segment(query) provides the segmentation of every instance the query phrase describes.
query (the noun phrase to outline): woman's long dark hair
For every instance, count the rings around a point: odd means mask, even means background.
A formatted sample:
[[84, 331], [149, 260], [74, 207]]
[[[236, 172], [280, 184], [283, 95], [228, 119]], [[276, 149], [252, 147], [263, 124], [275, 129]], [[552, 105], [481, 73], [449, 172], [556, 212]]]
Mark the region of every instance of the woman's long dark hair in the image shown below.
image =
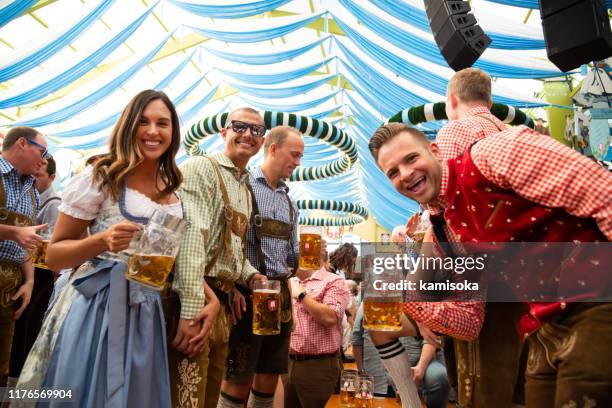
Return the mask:
[[353, 270], [354, 266], [354, 261], [357, 256], [358, 252], [355, 246], [349, 243], [344, 243], [333, 252], [329, 257], [332, 271], [336, 274], [336, 271], [341, 269], [346, 271], [348, 275]]
[[136, 135], [143, 112], [148, 104], [156, 100], [161, 100], [171, 112], [172, 132], [172, 137], [170, 146], [162, 155], [159, 160], [159, 167], [158, 172], [166, 186], [160, 193], [167, 195], [174, 193], [182, 182], [182, 175], [174, 159], [180, 147], [180, 125], [178, 116], [174, 105], [165, 93], [153, 90], [145, 90], [136, 95], [128, 104], [122, 113], [111, 134], [109, 142], [109, 153], [102, 155], [94, 162], [93, 177], [94, 182], [100, 181], [100, 189], [108, 191], [114, 200], [118, 200], [121, 187], [130, 172], [144, 161], [143, 156], [138, 147]]

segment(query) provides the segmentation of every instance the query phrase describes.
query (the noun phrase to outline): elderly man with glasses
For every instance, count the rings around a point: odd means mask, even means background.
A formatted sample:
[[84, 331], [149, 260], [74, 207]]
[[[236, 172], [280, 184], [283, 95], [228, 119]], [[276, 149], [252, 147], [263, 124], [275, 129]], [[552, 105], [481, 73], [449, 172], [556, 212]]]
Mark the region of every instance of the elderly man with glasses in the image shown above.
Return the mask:
[[0, 159], [0, 334], [0, 387], [5, 387], [7, 380], [15, 321], [23, 312], [29, 303], [34, 281], [34, 271], [31, 257], [43, 238], [38, 234], [47, 225], [34, 225], [39, 204], [39, 195], [35, 187], [35, 175], [47, 162], [47, 144], [43, 135], [34, 129], [27, 127], [15, 127], [8, 132], [3, 141]]

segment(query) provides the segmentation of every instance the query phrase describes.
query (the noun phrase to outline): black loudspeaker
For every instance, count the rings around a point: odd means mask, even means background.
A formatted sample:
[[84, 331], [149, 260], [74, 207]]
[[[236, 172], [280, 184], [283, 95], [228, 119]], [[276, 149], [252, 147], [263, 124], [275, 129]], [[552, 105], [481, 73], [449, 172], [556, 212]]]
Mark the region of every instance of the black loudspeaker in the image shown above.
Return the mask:
[[608, 14], [603, 0], [540, 0], [539, 3], [548, 58], [562, 71], [568, 71], [591, 61], [604, 59], [612, 55], [612, 36]]
[[469, 3], [464, 1], [424, 0], [430, 26], [439, 49], [450, 67], [457, 71], [472, 66], [492, 41], [477, 24], [475, 17], [470, 13], [471, 9]]

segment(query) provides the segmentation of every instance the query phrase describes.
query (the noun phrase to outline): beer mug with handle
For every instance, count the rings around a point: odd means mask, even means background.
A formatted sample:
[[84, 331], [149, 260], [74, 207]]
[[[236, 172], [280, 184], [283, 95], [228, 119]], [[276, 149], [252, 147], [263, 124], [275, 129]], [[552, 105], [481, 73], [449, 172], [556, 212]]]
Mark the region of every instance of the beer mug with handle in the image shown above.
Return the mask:
[[359, 377], [357, 382], [355, 398], [355, 408], [373, 408], [373, 381], [365, 378]]
[[356, 389], [356, 385], [358, 377], [358, 372], [354, 370], [347, 369], [342, 371], [341, 377], [340, 388], [340, 400], [341, 406], [350, 408], [354, 407]]
[[[393, 265], [393, 267], [388, 268], [384, 267], [374, 268], [365, 274], [364, 299], [364, 328], [379, 331], [401, 331], [402, 317], [402, 291], [400, 285], [403, 275], [400, 269], [395, 267], [394, 262], [383, 262], [382, 266]], [[387, 256], [392, 259], [383, 259], [387, 261], [395, 260], [392, 254], [379, 254], [374, 257], [383, 258]]]
[[320, 227], [308, 226], [301, 226], [299, 239], [300, 249], [299, 253], [300, 255], [299, 266], [301, 269], [316, 270], [320, 269], [321, 265], [321, 253], [322, 233]]
[[254, 286], [252, 299], [253, 305], [253, 333], [257, 335], [275, 335], [280, 333], [281, 315], [280, 281], [276, 280], [270, 280], [266, 281], [256, 281]]
[[161, 209], [156, 209], [145, 228], [128, 262], [128, 268], [124, 277], [128, 279], [157, 290], [162, 290], [171, 271], [180, 246], [181, 240], [187, 224], [184, 220], [168, 213]]

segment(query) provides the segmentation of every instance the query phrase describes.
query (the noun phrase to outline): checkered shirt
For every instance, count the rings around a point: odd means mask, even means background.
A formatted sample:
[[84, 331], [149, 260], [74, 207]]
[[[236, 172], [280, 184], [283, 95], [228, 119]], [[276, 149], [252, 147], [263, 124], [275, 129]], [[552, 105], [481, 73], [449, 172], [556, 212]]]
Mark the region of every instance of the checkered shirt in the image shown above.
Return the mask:
[[[573, 216], [585, 218], [593, 218], [597, 223], [601, 232], [612, 241], [612, 174], [593, 161], [560, 143], [551, 137], [546, 137], [524, 126], [519, 126], [485, 139], [473, 146], [470, 152], [473, 162], [485, 178], [503, 188], [515, 191], [520, 196], [537, 204], [548, 207], [560, 207]], [[439, 194], [445, 194], [442, 188]]]
[[[472, 147], [470, 153], [475, 165], [485, 178], [503, 188], [508, 189], [537, 204], [549, 207], [561, 207], [570, 214], [578, 217], [593, 218], [607, 238], [612, 240], [612, 174], [584, 156], [549, 137], [543, 137], [538, 133], [524, 126], [519, 126], [483, 139]], [[436, 331], [460, 338], [469, 337], [481, 327], [485, 309], [481, 303], [473, 302], [436, 303], [414, 302], [405, 304], [405, 310], [416, 320]], [[439, 212], [443, 210], [449, 175], [447, 166], [442, 164], [441, 185], [439, 196], [434, 204]]]
[[[223, 199], [217, 176], [211, 161], [207, 158], [199, 156], [190, 158], [180, 167], [185, 179], [178, 192], [183, 203], [185, 216], [188, 224], [175, 265], [175, 278], [172, 286], [178, 292], [181, 302], [181, 319], [191, 319], [204, 306], [205, 300], [203, 285], [205, 267], [217, 245], [223, 242], [222, 232], [224, 223]], [[220, 172], [228, 192], [230, 203], [235, 210], [250, 217], [252, 206], [246, 184], [248, 180], [248, 173], [240, 171], [225, 154], [219, 153], [211, 156], [219, 162]], [[222, 278], [226, 280], [245, 282], [253, 274], [257, 272], [243, 256], [243, 246], [240, 238], [232, 233], [231, 258], [226, 250], [222, 250], [214, 265], [207, 276]]]
[[[22, 184], [21, 180], [21, 176], [13, 166], [4, 157], [0, 156], [0, 175], [4, 186], [6, 197], [6, 206], [8, 211], [20, 213], [32, 217], [40, 204], [39, 195], [34, 186], [36, 179], [32, 176], [27, 176]], [[12, 262], [21, 263], [25, 260], [25, 252], [15, 241], [9, 240], [0, 240], [0, 260]], [[36, 203], [36, 209], [32, 207], [31, 190], [35, 191]]]
[[457, 157], [461, 154], [474, 143], [484, 138], [500, 132], [500, 129], [506, 129], [506, 125], [496, 117], [485, 107], [476, 107], [466, 112], [463, 118], [449, 122], [437, 134], [435, 141], [439, 148], [441, 153], [441, 157], [446, 160]]
[[[293, 225], [293, 245], [294, 251], [292, 251], [290, 242], [285, 240], [266, 236], [262, 236], [261, 245], [266, 267], [266, 272], [269, 277], [275, 277], [287, 275], [289, 266], [293, 265], [293, 261], [298, 259], [299, 244], [297, 230], [298, 210], [293, 202], [294, 218], [290, 221], [289, 204], [287, 199], [289, 188], [282, 180], [276, 189], [270, 186], [261, 168], [257, 167], [250, 175], [249, 180], [256, 199], [261, 218], [272, 219]], [[250, 224], [247, 235], [247, 255], [250, 262], [258, 271], [260, 267], [256, 254], [255, 233], [253, 226], [253, 217], [251, 217]]]
[[[310, 277], [300, 282], [309, 296], [333, 309], [337, 316], [337, 324], [332, 327], [324, 327], [315, 320], [302, 303], [293, 299], [294, 310], [295, 328], [291, 335], [290, 348], [290, 354], [309, 355], [331, 354], [338, 352], [342, 343], [342, 320], [349, 301], [350, 294], [346, 288], [344, 279], [321, 268]], [[291, 279], [299, 279], [295, 277]]]

